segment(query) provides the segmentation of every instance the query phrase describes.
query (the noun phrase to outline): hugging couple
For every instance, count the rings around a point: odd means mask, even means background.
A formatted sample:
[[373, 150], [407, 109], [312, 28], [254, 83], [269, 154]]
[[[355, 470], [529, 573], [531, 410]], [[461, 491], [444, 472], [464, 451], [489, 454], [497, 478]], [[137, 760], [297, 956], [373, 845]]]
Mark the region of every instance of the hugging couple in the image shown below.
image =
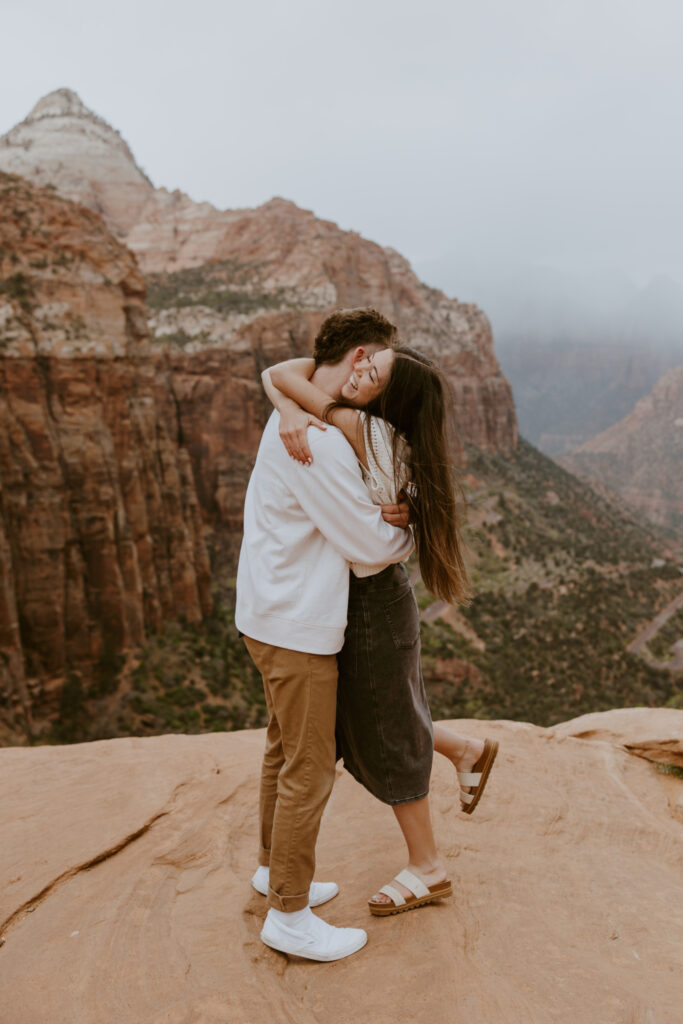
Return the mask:
[[314, 882], [315, 849], [321, 818], [334, 782], [336, 757], [374, 797], [392, 806], [407, 845], [407, 867], [369, 900], [370, 912], [383, 917], [451, 896], [451, 883], [432, 837], [428, 792], [434, 750], [448, 757], [457, 771], [462, 809], [471, 814], [479, 801], [497, 751], [497, 743], [464, 737], [432, 723], [421, 672], [418, 608], [403, 562], [415, 546], [424, 585], [442, 601], [466, 601], [470, 591], [459, 536], [455, 489], [447, 433], [449, 393], [440, 371], [419, 352], [397, 343], [396, 328], [376, 310], [363, 308], [335, 312], [324, 321], [316, 338], [313, 359], [293, 359], [263, 372], [264, 388], [275, 409], [265, 428], [245, 499], [244, 530], [237, 580], [236, 624], [263, 679], [269, 719], [261, 779], [259, 865], [251, 884], [269, 900], [261, 940], [278, 951], [320, 961], [334, 961], [358, 951], [368, 941], [364, 929], [333, 927], [311, 911], [338, 894], [336, 883]]

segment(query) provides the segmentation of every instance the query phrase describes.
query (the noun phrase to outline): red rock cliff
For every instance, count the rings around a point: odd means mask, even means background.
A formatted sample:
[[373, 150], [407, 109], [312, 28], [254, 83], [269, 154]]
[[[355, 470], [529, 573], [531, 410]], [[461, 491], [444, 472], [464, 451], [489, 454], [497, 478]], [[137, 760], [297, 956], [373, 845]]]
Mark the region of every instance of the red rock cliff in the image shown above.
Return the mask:
[[165, 618], [181, 615], [197, 621], [210, 606], [210, 574], [190, 460], [162, 420], [154, 363], [148, 352], [143, 280], [130, 253], [112, 237], [98, 216], [24, 180], [2, 174], [0, 178], [0, 691], [6, 701], [10, 721], [51, 699], [45, 680], [72, 669], [86, 671], [108, 642], [118, 648], [140, 643], [146, 628], [157, 629]]
[[[310, 352], [317, 327], [332, 307], [374, 305], [398, 324], [402, 339], [437, 358], [452, 383], [461, 441], [492, 452], [516, 447], [517, 429], [511, 390], [497, 363], [489, 322], [476, 306], [463, 304], [421, 283], [403, 257], [279, 198], [253, 210], [224, 211], [154, 187], [136, 165], [122, 137], [66, 89], [43, 98], [22, 123], [0, 138], [0, 167], [55, 190], [37, 190], [18, 179], [2, 178], [0, 333], [0, 646], [5, 693], [13, 686], [12, 707], [49, 700], [43, 681], [27, 696], [23, 679], [44, 680], [94, 661], [108, 641], [117, 649], [138, 643], [146, 630], [177, 614], [196, 619], [209, 604], [209, 564], [202, 531], [207, 529], [218, 564], [233, 564], [240, 535], [244, 491], [268, 408], [260, 384], [260, 370], [279, 359]], [[106, 231], [99, 217], [58, 198], [57, 193], [100, 213], [107, 226], [134, 251], [150, 286], [151, 325], [148, 338], [143, 282], [133, 255]]]
[[[158, 340], [181, 330], [194, 347], [239, 345], [244, 326], [265, 314], [258, 302], [284, 311], [298, 310], [298, 319], [305, 320], [305, 313], [327, 313], [331, 308], [367, 305], [377, 308], [398, 325], [402, 339], [437, 359], [446, 371], [454, 390], [457, 418], [462, 440], [485, 450], [508, 450], [517, 444], [516, 417], [510, 388], [495, 357], [491, 328], [485, 315], [474, 305], [463, 304], [420, 282], [403, 256], [321, 219], [285, 200], [275, 199], [254, 210], [205, 213], [191, 224], [183, 224], [187, 206], [180, 202], [177, 222], [170, 207], [156, 237], [146, 222], [139, 223], [126, 238], [147, 271], [164, 270], [169, 286], [184, 281], [180, 268], [194, 267], [195, 280], [201, 273], [201, 259], [208, 275], [215, 266], [223, 267], [222, 281], [217, 283], [225, 296], [236, 292], [251, 299], [252, 308], [240, 314], [206, 307], [207, 294], [185, 295], [180, 307], [171, 299], [152, 323]], [[169, 238], [176, 238], [176, 250], [164, 248]], [[281, 341], [286, 342], [289, 333], [285, 327]], [[157, 249], [152, 248], [152, 238], [157, 237]]]
[[[174, 274], [179, 271], [219, 265], [229, 270], [222, 285], [249, 297], [248, 309], [207, 308], [200, 300], [182, 308], [167, 303], [151, 326], [158, 340], [183, 336], [187, 355], [197, 348], [227, 348], [230, 360], [241, 360], [245, 336], [266, 335], [285, 353], [291, 348], [290, 325], [298, 338], [316, 325], [325, 313], [336, 307], [374, 305], [398, 324], [404, 340], [439, 358], [454, 388], [461, 440], [489, 451], [511, 450], [517, 443], [516, 417], [510, 388], [498, 365], [488, 319], [476, 306], [464, 304], [422, 284], [402, 256], [279, 198], [252, 210], [219, 210], [208, 203], [197, 203], [179, 191], [156, 190], [136, 164], [120, 134], [86, 108], [75, 93], [62, 88], [40, 100], [25, 120], [0, 138], [0, 167], [41, 183], [51, 182], [60, 192], [96, 210], [135, 253], [144, 274]], [[277, 325], [270, 319], [261, 328], [249, 325], [275, 309], [291, 314]], [[221, 447], [214, 435], [198, 440], [195, 446]], [[188, 362], [187, 374], [197, 376], [196, 364]]]

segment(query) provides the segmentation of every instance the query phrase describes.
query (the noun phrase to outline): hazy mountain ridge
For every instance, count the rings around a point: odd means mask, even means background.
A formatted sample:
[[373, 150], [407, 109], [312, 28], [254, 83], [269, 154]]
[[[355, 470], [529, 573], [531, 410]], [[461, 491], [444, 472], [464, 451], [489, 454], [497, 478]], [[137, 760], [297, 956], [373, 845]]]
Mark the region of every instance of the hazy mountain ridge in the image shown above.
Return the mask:
[[683, 534], [683, 364], [667, 371], [648, 395], [638, 401], [633, 410], [624, 418], [561, 459], [562, 464], [572, 472], [609, 489], [624, 499], [629, 506], [657, 524]]
[[598, 339], [555, 343], [520, 337], [497, 345], [500, 361], [512, 387], [522, 435], [550, 456], [564, 455], [622, 419], [631, 412], [636, 402], [650, 391], [663, 374], [683, 361], [683, 327], [681, 345], [673, 347], [603, 343]]
[[683, 284], [664, 273], [657, 274], [644, 284], [637, 284], [623, 271], [600, 269], [572, 270], [519, 264], [513, 259], [504, 265], [495, 253], [488, 253], [486, 259], [450, 258], [418, 264], [424, 279], [437, 284], [450, 294], [475, 295], [491, 319], [499, 361], [512, 385], [521, 433], [549, 455], [563, 454], [625, 417], [667, 370], [683, 362]]
[[520, 263], [512, 257], [504, 263], [496, 252], [487, 252], [484, 259], [458, 257], [420, 262], [417, 267], [425, 279], [452, 294], [476, 296], [487, 311], [500, 345], [517, 344], [523, 339], [533, 344], [561, 345], [587, 342], [657, 350], [683, 345], [683, 281], [660, 271], [641, 284], [623, 270], [585, 267], [572, 269]]

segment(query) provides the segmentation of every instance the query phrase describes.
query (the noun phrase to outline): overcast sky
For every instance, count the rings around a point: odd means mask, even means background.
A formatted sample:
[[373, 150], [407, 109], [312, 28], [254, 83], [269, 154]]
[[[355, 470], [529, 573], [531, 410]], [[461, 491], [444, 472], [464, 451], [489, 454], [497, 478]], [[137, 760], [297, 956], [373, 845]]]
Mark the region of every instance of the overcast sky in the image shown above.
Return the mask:
[[152, 181], [224, 207], [254, 206], [278, 194], [383, 244], [394, 246], [418, 266], [451, 259], [498, 267], [511, 262], [571, 268], [615, 267], [641, 278], [666, 270], [683, 281], [683, 131], [683, 3], [679, 0], [375, 0], [135, 0], [104, 4], [85, 0], [0, 0], [3, 45], [0, 66], [0, 134], [22, 119], [43, 94], [65, 85], [121, 132]]

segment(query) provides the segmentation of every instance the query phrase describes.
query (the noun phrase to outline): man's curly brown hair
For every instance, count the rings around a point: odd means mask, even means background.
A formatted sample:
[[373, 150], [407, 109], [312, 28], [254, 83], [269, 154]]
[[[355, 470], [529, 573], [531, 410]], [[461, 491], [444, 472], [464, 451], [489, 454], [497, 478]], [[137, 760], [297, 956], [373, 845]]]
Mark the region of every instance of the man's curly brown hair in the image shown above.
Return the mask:
[[375, 309], [364, 307], [336, 311], [326, 318], [322, 324], [315, 339], [314, 352], [315, 365], [338, 363], [351, 348], [373, 344], [391, 348], [397, 339], [397, 329], [391, 322]]

